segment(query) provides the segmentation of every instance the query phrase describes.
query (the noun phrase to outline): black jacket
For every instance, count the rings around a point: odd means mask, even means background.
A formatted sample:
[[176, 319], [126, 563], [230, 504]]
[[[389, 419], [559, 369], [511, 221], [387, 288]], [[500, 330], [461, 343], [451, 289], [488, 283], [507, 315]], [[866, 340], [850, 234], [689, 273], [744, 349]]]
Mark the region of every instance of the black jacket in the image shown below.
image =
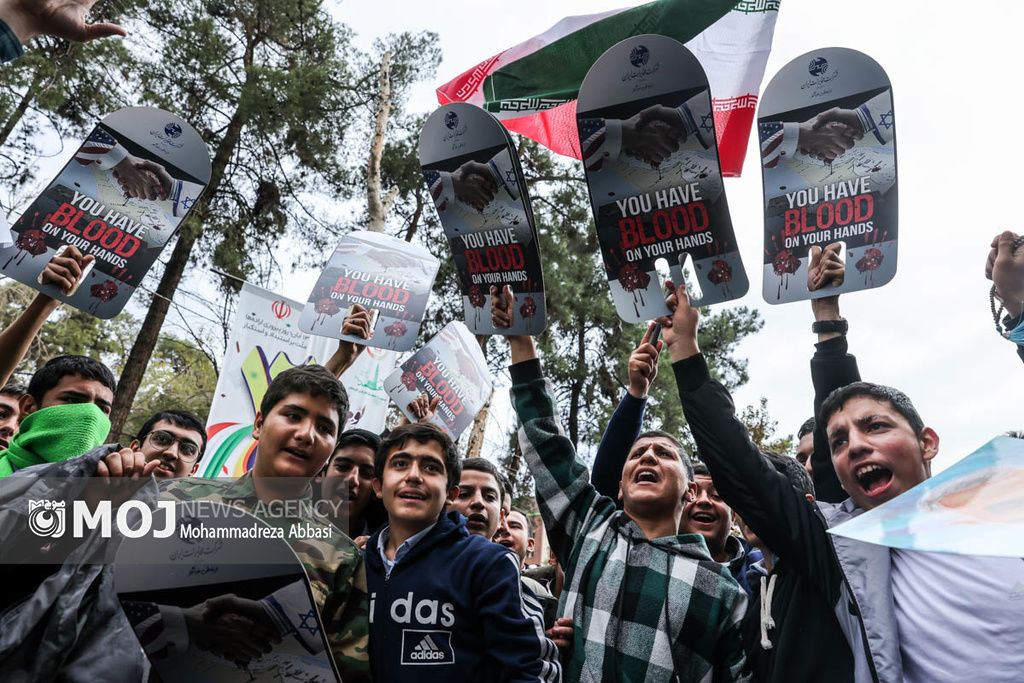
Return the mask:
[[816, 505], [808, 501], [760, 453], [749, 437], [745, 427], [735, 416], [734, 406], [727, 390], [710, 377], [704, 357], [699, 354], [673, 364], [683, 408], [701, 458], [707, 466], [722, 498], [780, 558], [774, 569], [776, 576], [770, 611], [776, 625], [769, 632], [772, 648], [765, 650], [760, 645], [760, 587], [758, 582], [743, 628], [749, 668], [755, 681], [843, 683], [854, 680], [853, 657], [834, 612], [844, 577], [824, 529], [827, 525]]

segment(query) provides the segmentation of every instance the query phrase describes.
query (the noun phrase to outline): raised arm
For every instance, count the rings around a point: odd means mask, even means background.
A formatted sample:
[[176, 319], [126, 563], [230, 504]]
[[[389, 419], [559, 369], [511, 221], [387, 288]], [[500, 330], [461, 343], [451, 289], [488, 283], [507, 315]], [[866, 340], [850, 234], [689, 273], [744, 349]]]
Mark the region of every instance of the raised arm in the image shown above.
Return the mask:
[[[6, 384], [24, 357], [43, 325], [49, 317], [60, 305], [60, 301], [39, 292], [22, 313], [0, 335], [0, 386]], [[93, 255], [85, 256], [76, 248], [69, 246], [62, 256], [54, 258], [46, 265], [40, 276], [40, 283], [55, 285], [66, 295], [71, 293], [86, 266], [94, 260]]]
[[[521, 425], [518, 435], [519, 444], [535, 481], [537, 501], [549, 540], [560, 563], [568, 562], [574, 543], [595, 515], [608, 515], [616, 510], [612, 500], [599, 495], [590, 482], [589, 472], [577, 455], [575, 448], [562, 429], [552, 386], [543, 376], [532, 336], [509, 336], [511, 355], [512, 401]], [[501, 293], [492, 287], [492, 319], [496, 327], [510, 327], [513, 313], [512, 295], [507, 287]]]
[[675, 290], [670, 281], [667, 304], [673, 316], [660, 319], [666, 344], [671, 357], [685, 416], [696, 443], [701, 460], [707, 465], [719, 494], [757, 535], [778, 555], [802, 574], [819, 581], [828, 594], [836, 595], [842, 582], [830, 560], [830, 545], [824, 520], [814, 505], [792, 486], [786, 476], [776, 471], [751, 440], [745, 427], [737, 418], [732, 400], [727, 390], [712, 378], [697, 343], [698, 309], [691, 306], [684, 289]]
[[656, 326], [652, 322], [638, 347], [632, 353], [628, 362], [629, 387], [613, 414], [605, 431], [595, 457], [592, 476], [592, 483], [601, 495], [616, 499], [622, 470], [630, 448], [641, 432], [648, 392], [657, 374], [659, 356], [663, 342], [659, 340], [655, 346], [649, 342]]
[[[999, 322], [1011, 341], [1015, 343], [1017, 353], [1024, 361], [1024, 239], [1010, 231], [1005, 231], [993, 239], [986, 265], [986, 277], [993, 281], [992, 296], [1000, 302], [1007, 315]], [[998, 318], [1000, 313], [994, 310], [994, 315]]]
[[[813, 472], [812, 476], [818, 500], [830, 503], [840, 503], [848, 497], [834, 471], [824, 425], [819, 418], [820, 408], [825, 399], [833, 390], [861, 379], [855, 356], [849, 355], [846, 336], [847, 322], [840, 316], [838, 295], [810, 300], [817, 333], [816, 351], [811, 360], [811, 376], [815, 392], [814, 399], [815, 428], [814, 433], [814, 450], [811, 456]], [[811, 262], [808, 273], [809, 285], [812, 291], [842, 284], [845, 268], [839, 255], [838, 244], [824, 248], [812, 247]]]
[[[353, 365], [366, 346], [342, 339], [338, 343], [338, 347], [333, 356], [324, 363], [324, 367], [336, 377], [340, 377], [347, 369]], [[354, 304], [342, 323], [342, 334], [359, 336], [365, 339], [370, 337], [372, 331], [370, 327], [371, 315], [369, 311], [360, 305]]]

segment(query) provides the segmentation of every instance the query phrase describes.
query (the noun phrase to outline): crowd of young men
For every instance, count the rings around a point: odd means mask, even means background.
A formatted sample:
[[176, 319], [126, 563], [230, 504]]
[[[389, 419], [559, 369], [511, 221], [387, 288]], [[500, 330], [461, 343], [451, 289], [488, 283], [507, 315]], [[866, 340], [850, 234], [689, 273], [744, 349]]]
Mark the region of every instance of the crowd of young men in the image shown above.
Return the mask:
[[[669, 315], [651, 325], [629, 359], [629, 386], [606, 429], [590, 474], [560, 425], [557, 404], [531, 337], [509, 337], [513, 404], [520, 423], [519, 444], [536, 483], [536, 502], [559, 571], [547, 586], [523, 574], [535, 544], [532, 514], [512, 504], [512, 486], [487, 458], [462, 458], [448, 435], [427, 421], [438, 405], [421, 396], [412, 408], [419, 419], [381, 434], [345, 427], [349, 397], [337, 379], [361, 349], [345, 342], [325, 365], [298, 366], [276, 375], [262, 399], [251, 436], [258, 442], [252, 469], [240, 479], [195, 479], [208, 441], [202, 419], [184, 410], [163, 410], [149, 417], [128, 444], [107, 443], [116, 379], [102, 362], [82, 356], [53, 357], [34, 372], [26, 388], [8, 381], [57, 302], [41, 293], [0, 336], [0, 478], [16, 490], [34, 481], [135, 480], [154, 500], [223, 502], [250, 512], [274, 528], [302, 524], [325, 533], [289, 542], [306, 575], [331, 657], [344, 681], [635, 681], [1016, 681], [1024, 670], [1024, 561], [888, 549], [828, 534], [829, 528], [884, 503], [929, 478], [940, 440], [901, 391], [861, 380], [835, 295], [812, 301], [818, 341], [811, 362], [814, 415], [798, 429], [797, 458], [759, 450], [738, 418], [728, 391], [713, 378], [696, 340], [700, 315], [683, 288], [667, 283]], [[7, 534], [0, 605], [0, 663], [11, 680], [147, 680], [153, 662], [203, 649], [243, 668], [308, 625], [307, 616], [290, 612], [280, 591], [260, 601], [227, 594], [189, 606], [117, 600], [108, 565], [82, 561], [43, 562], [54, 545], [13, 543], [28, 514], [18, 498], [0, 500], [0, 528]], [[84, 24], [91, 3], [20, 0], [0, 6], [0, 60], [20, 56], [22, 42], [41, 32], [81, 41], [122, 32], [117, 26]], [[1013, 232], [995, 237], [985, 271], [1008, 315], [1001, 323], [1009, 330], [1024, 330], [1024, 252]], [[694, 462], [674, 433], [644, 429], [647, 395], [666, 349], [696, 452]], [[40, 278], [70, 292], [91, 258], [72, 248], [49, 264]], [[817, 290], [843, 278], [837, 250], [815, 248], [808, 275]], [[515, 314], [509, 289], [490, 291], [493, 323], [508, 328]], [[356, 306], [345, 321], [345, 331], [369, 337], [370, 313]], [[304, 503], [271, 515], [266, 505], [283, 501]], [[303, 641], [314, 653], [318, 639]]]

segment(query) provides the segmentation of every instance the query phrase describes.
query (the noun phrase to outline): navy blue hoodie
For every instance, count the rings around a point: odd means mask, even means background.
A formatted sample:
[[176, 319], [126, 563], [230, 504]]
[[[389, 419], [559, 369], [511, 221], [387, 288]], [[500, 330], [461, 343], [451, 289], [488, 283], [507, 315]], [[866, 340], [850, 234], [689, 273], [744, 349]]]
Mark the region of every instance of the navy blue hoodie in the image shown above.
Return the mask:
[[506, 548], [467, 531], [464, 516], [450, 511], [400, 559], [386, 579], [384, 564], [378, 549], [379, 530], [367, 541], [365, 554], [370, 606], [370, 660], [374, 681], [431, 683], [511, 681], [557, 683], [561, 678], [553, 643], [544, 636], [542, 621], [527, 609], [520, 582], [518, 557]]

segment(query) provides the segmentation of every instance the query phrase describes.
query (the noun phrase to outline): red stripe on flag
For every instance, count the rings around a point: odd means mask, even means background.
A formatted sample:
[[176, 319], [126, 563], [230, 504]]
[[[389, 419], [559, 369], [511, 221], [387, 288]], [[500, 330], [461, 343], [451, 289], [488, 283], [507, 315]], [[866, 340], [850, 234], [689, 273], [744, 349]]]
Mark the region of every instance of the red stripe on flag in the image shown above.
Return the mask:
[[756, 106], [757, 96], [750, 94], [725, 100], [713, 99], [713, 105], [715, 125], [718, 138], [720, 164], [723, 177], [740, 177]]

